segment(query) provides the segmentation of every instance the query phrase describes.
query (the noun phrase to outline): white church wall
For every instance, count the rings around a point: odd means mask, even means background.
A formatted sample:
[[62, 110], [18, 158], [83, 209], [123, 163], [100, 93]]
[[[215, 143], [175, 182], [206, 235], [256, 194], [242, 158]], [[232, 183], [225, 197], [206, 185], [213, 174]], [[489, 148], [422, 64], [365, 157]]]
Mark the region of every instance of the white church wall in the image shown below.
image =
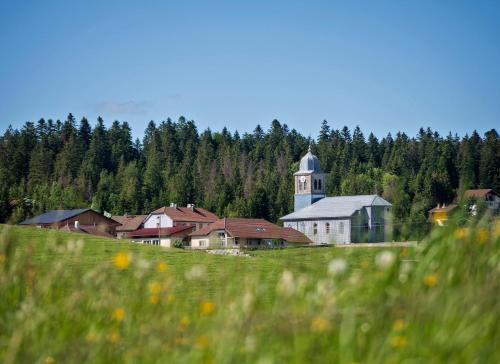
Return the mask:
[[295, 221], [288, 221], [284, 223], [284, 227], [289, 227], [302, 232], [310, 239], [312, 240], [314, 244], [344, 244], [350, 242], [350, 219], [329, 219], [327, 220], [317, 220]]

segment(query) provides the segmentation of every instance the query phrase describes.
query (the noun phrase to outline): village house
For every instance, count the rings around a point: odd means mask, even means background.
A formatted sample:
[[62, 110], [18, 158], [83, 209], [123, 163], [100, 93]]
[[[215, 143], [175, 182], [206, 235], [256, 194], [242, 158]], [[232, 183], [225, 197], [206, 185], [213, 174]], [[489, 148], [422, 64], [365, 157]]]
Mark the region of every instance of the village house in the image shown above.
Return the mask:
[[498, 213], [500, 210], [500, 198], [498, 194], [494, 190], [490, 189], [470, 189], [465, 191], [463, 196], [463, 200], [467, 200], [477, 202], [471, 206], [471, 212], [474, 213], [477, 209], [477, 203], [480, 202], [484, 203], [486, 208], [487, 208], [493, 213]]
[[308, 245], [312, 242], [303, 234], [295, 230], [281, 227], [263, 219], [235, 218], [223, 218], [205, 227], [190, 234], [190, 247], [194, 249], [205, 249], [214, 247], [233, 248], [241, 247], [252, 248], [260, 248], [285, 247], [290, 244]]
[[134, 242], [159, 246], [168, 248], [173, 247], [174, 241], [179, 241], [184, 245], [188, 243], [188, 236], [194, 229], [194, 225], [177, 225], [179, 226], [160, 228], [141, 228], [134, 231], [127, 233], [127, 237]]
[[24, 225], [28, 225], [43, 228], [52, 228], [67, 231], [84, 233], [111, 238], [115, 237], [117, 227], [120, 226], [120, 223], [97, 212], [88, 208], [83, 209], [59, 210], [52, 210], [24, 221], [19, 224]]
[[429, 220], [434, 224], [441, 226], [445, 225], [448, 220], [451, 216], [457, 209], [459, 205], [453, 204], [448, 204], [450, 205], [443, 204], [439, 204], [434, 208], [430, 210], [429, 211]]
[[325, 191], [324, 174], [321, 169], [318, 158], [312, 154], [310, 148], [308, 152], [301, 160], [299, 170], [294, 175], [295, 194], [294, 199], [294, 212], [280, 218], [286, 227], [292, 228], [303, 233], [316, 244], [320, 245], [327, 244], [341, 244], [359, 242], [381, 242], [387, 240], [386, 228], [391, 204], [379, 196], [375, 195], [365, 195], [326, 197]]
[[126, 238], [128, 234], [140, 228], [142, 224], [148, 215], [124, 215], [120, 216], [118, 215], [110, 217], [114, 220], [121, 224], [121, 225], [116, 228], [116, 232], [117, 238], [121, 239], [122, 238]]

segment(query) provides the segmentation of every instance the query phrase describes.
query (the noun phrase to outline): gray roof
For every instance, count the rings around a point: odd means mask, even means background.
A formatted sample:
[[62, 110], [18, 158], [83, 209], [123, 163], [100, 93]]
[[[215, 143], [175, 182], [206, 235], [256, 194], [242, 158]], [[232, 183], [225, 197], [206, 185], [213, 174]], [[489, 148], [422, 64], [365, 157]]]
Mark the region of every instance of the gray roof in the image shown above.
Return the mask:
[[83, 209], [59, 210], [52, 210], [42, 214], [26, 220], [19, 224], [26, 225], [51, 224], [65, 220], [71, 218], [91, 209], [85, 208]]
[[311, 148], [309, 147], [308, 151], [305, 156], [301, 158], [299, 172], [298, 170], [297, 174], [304, 173], [323, 173], [320, 167], [320, 164], [318, 158], [311, 152]]
[[353, 196], [348, 196], [328, 197], [324, 198], [309, 206], [280, 218], [282, 220], [297, 220], [308, 219], [331, 218], [350, 217], [358, 210], [366, 206], [391, 206], [391, 204], [377, 195], [357, 195]]

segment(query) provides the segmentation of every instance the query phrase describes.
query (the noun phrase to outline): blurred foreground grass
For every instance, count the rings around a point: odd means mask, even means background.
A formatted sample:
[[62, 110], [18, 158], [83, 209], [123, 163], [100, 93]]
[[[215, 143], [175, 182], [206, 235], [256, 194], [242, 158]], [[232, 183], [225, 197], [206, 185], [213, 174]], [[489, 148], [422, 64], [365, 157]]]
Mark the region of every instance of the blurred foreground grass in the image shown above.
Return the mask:
[[253, 252], [251, 257], [218, 256], [202, 252], [160, 248], [68, 233], [31, 228], [0, 226], [0, 362], [53, 363], [90, 362], [94, 363], [195, 362], [207, 363], [360, 362], [433, 362], [500, 363], [500, 302], [500, 226], [498, 222], [471, 227], [439, 229], [416, 248], [302, 248]]

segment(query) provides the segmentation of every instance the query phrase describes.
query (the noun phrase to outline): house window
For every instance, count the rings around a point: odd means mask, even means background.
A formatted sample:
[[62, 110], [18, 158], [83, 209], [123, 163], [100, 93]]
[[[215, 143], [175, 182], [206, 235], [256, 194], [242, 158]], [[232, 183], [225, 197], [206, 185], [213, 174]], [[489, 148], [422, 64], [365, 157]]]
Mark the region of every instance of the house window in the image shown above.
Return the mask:
[[317, 233], [317, 223], [314, 223], [313, 226], [313, 235], [316, 235]]
[[199, 246], [202, 247], [204, 247], [206, 243], [206, 241], [204, 240], [200, 240], [199, 242]]
[[329, 234], [330, 232], [330, 223], [327, 222], [325, 225], [325, 230], [326, 234]]
[[300, 223], [299, 228], [299, 229], [301, 232], [305, 232], [305, 224], [304, 222]]
[[318, 189], [321, 190], [322, 188], [322, 180], [320, 180], [322, 179], [318, 180]]
[[304, 181], [304, 190], [308, 189], [307, 188], [307, 181], [308, 180]]
[[339, 225], [339, 233], [342, 234], [344, 233], [344, 222], [340, 222]]
[[314, 180], [314, 189], [317, 190], [318, 188], [318, 182], [315, 178]]

